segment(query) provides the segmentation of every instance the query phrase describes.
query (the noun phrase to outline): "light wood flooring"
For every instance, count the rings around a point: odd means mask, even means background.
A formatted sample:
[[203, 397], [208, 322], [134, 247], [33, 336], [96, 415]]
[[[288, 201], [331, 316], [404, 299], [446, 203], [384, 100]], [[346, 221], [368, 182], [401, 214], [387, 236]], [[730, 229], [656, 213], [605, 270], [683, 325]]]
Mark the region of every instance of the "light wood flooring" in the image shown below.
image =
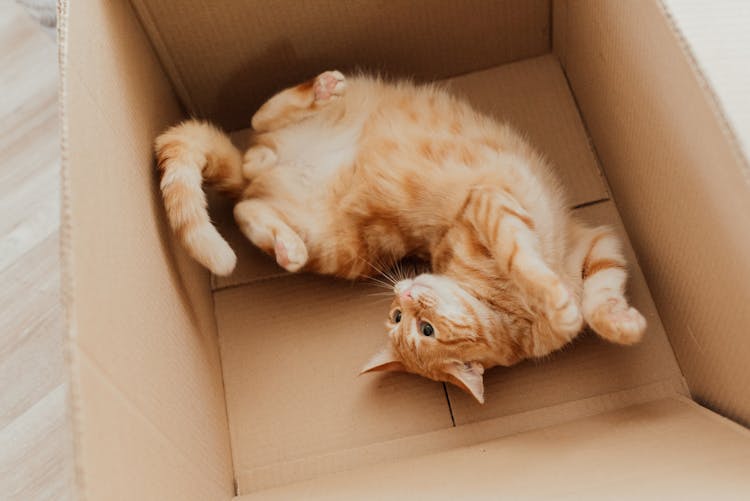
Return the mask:
[[58, 247], [60, 200], [60, 168], [57, 109], [57, 52], [53, 36], [33, 21], [21, 7], [9, 0], [0, 0], [0, 500], [69, 500], [70, 454], [62, 350], [63, 316], [59, 300], [59, 268]]

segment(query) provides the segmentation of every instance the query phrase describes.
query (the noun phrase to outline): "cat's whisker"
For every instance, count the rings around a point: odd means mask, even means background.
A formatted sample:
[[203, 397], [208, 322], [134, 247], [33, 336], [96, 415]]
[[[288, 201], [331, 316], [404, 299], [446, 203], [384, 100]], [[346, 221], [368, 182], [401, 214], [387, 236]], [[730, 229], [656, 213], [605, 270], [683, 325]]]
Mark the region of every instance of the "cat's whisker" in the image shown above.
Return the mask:
[[374, 285], [380, 289], [381, 289], [385, 292], [382, 293], [386, 294], [386, 293], [391, 295], [395, 293], [391, 287], [382, 286], [384, 285], [372, 284]]
[[377, 299], [373, 301], [373, 304], [376, 304], [383, 303], [389, 300], [391, 298], [380, 298], [382, 299]]
[[408, 278], [414, 278], [410, 276], [406, 273], [406, 269], [404, 267], [404, 262], [399, 260], [398, 265], [398, 269], [399, 279], [401, 280], [405, 280]]
[[392, 294], [393, 292], [392, 288], [384, 285], [378, 284], [372, 284], [379, 288], [384, 290], [387, 291]]
[[392, 266], [388, 266], [378, 260], [378, 264], [385, 271], [381, 271], [382, 275], [395, 286], [397, 282], [397, 280], [392, 273], [394, 271], [393, 270]]
[[359, 259], [372, 268], [376, 271], [382, 274], [383, 272], [382, 270], [363, 257], [361, 256], [356, 256], [357, 259]]
[[360, 256], [357, 257], [376, 271], [387, 278], [388, 278], [388, 275], [380, 268], [364, 258]]
[[374, 277], [368, 277], [368, 281], [372, 282], [372, 284], [386, 289], [390, 291], [394, 290], [393, 289], [393, 285]]
[[395, 277], [389, 274], [386, 274], [385, 277], [391, 284], [395, 286], [398, 281], [399, 280]]
[[[397, 281], [393, 276], [386, 271], [384, 271], [385, 266], [382, 265], [382, 263], [378, 262], [381, 266], [378, 266], [359, 256], [360, 259], [367, 264], [372, 268], [378, 272], [382, 277], [390, 283], [389, 287], [392, 287], [396, 285]], [[372, 279], [375, 277], [369, 277]]]
[[389, 286], [393, 285], [383, 277], [381, 276], [370, 276], [366, 278], [368, 279], [367, 280], [376, 282], [381, 284], [385, 284]]
[[398, 259], [397, 256], [394, 256], [394, 263], [393, 269], [397, 280], [400, 281], [404, 280], [405, 277], [403, 271], [403, 263], [402, 259]]
[[392, 270], [394, 274], [394, 278], [398, 281], [402, 281], [403, 279], [403, 275], [401, 267], [401, 262], [400, 260], [396, 260]]

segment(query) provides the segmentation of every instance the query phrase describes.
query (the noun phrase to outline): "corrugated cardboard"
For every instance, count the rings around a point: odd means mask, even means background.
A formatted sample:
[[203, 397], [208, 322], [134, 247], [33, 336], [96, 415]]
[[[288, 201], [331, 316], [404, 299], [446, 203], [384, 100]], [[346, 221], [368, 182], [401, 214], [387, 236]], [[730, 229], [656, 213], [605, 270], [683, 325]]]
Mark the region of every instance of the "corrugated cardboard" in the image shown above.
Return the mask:
[[[390, 374], [380, 378], [357, 377], [361, 367], [382, 345], [388, 304], [379, 296], [371, 296], [378, 288], [329, 279], [299, 275], [222, 290], [215, 295], [236, 471], [242, 493], [244, 476], [257, 469], [277, 464], [277, 470], [288, 470], [286, 465], [300, 459], [451, 427], [451, 417], [442, 384], [406, 374]], [[308, 473], [301, 468], [299, 473], [305, 477]]]
[[161, 213], [152, 164], [152, 142], [155, 134], [179, 116], [179, 109], [158, 63], [127, 2], [77, 1], [61, 12], [61, 63], [63, 122], [63, 237], [64, 295], [67, 303], [78, 482], [81, 495], [91, 500], [110, 499], [109, 493], [117, 492], [130, 499], [169, 499], [172, 495], [196, 500], [229, 498], [234, 490], [219, 357], [207, 274], [175, 247]]
[[[76, 455], [76, 497], [89, 500], [158, 500], [251, 499], [514, 498], [749, 498], [750, 443], [747, 431], [686, 399], [685, 375], [694, 396], [742, 422], [750, 415], [746, 297], [750, 280], [747, 232], [750, 199], [741, 168], [744, 160], [723, 119], [661, 5], [654, 1], [615, 2], [499, 0], [495, 2], [272, 1], [262, 3], [134, 0], [134, 12], [125, 2], [62, 1], [60, 17], [63, 157], [63, 276]], [[382, 341], [385, 302], [378, 304], [373, 285], [282, 273], [234, 233], [219, 204], [213, 207], [242, 261], [237, 275], [215, 282], [176, 245], [163, 219], [150, 146], [158, 131], [186, 116], [179, 105], [232, 129], [244, 128], [256, 105], [275, 90], [326, 68], [358, 65], [428, 79], [456, 76], [448, 85], [487, 112], [505, 117], [525, 132], [558, 168], [580, 216], [594, 223], [610, 223], [631, 235], [629, 296], [650, 321], [644, 343], [633, 347], [612, 346], [589, 334], [546, 361], [487, 371], [487, 404], [481, 407], [453, 388], [405, 374], [354, 376], [361, 364]], [[599, 173], [598, 162], [608, 177], [614, 201]]]
[[240, 496], [236, 501], [291, 499], [324, 499], [328, 500], [371, 499], [542, 499], [600, 500], [605, 499], [707, 499], [712, 495], [724, 500], [745, 500], [750, 489], [750, 482], [745, 465], [750, 461], [750, 433], [732, 423], [712, 415], [691, 402], [667, 399], [451, 451], [330, 476], [252, 495]]
[[298, 83], [326, 69], [352, 70], [358, 68], [387, 71], [389, 75], [412, 76], [424, 80], [442, 78], [546, 53], [550, 50], [549, 2], [545, 0], [472, 0], [460, 2], [441, 0], [340, 1], [336, 0], [277, 0], [249, 3], [226, 0], [163, 0], [157, 1], [133, 0], [134, 5], [184, 105], [192, 115], [214, 119], [229, 130], [249, 127], [249, 118], [259, 105], [281, 87]]
[[[245, 493], [262, 490], [344, 471], [417, 457], [462, 447], [480, 444], [493, 439], [591, 416], [636, 404], [676, 396], [685, 387], [681, 380], [662, 382], [628, 390], [600, 395], [514, 414], [386, 441], [377, 442], [359, 447], [340, 450], [237, 472], [238, 493]], [[375, 499], [380, 498], [376, 492]]]
[[749, 309], [750, 285], [750, 187], [742, 154], [723, 126], [723, 120], [703, 88], [705, 84], [681, 46], [681, 42], [658, 2], [641, 0], [634, 2], [562, 2], [558, 5], [555, 42], [599, 156], [691, 392], [696, 399], [746, 424], [750, 423], [750, 374], [746, 362], [750, 360]]

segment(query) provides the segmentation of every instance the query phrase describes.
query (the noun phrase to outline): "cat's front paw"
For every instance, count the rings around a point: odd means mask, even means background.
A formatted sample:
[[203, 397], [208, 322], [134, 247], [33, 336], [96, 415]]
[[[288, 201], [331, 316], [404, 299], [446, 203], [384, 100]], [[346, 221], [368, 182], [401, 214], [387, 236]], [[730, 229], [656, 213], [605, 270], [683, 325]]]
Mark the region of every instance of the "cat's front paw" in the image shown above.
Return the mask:
[[640, 341], [644, 333], [647, 324], [645, 319], [635, 308], [631, 307], [623, 300], [611, 299], [599, 306], [594, 312], [589, 320], [589, 324], [594, 331], [608, 340], [620, 344], [629, 345]]
[[266, 170], [277, 164], [277, 154], [270, 148], [263, 145], [256, 145], [249, 148], [244, 155], [242, 170], [244, 179], [251, 181]]
[[338, 71], [327, 71], [316, 77], [313, 87], [315, 100], [316, 104], [322, 104], [342, 95], [346, 87], [346, 80], [343, 74]]
[[276, 238], [274, 250], [277, 263], [283, 268], [290, 272], [297, 272], [305, 265], [308, 259], [307, 249], [301, 239], [295, 235], [294, 238]]
[[574, 334], [580, 331], [583, 326], [583, 317], [575, 296], [570, 289], [558, 280], [547, 288], [545, 296], [545, 307], [552, 329], [557, 332], [563, 333]]

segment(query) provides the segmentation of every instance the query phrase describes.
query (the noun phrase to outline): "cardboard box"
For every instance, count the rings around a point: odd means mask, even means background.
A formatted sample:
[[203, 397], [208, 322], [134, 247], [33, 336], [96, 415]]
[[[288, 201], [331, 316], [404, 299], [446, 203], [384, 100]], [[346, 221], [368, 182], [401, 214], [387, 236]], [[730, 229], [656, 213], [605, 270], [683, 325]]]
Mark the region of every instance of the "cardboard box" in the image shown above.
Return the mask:
[[[509, 0], [275, 1], [140, 0], [107, 2], [80, 0], [61, 3], [59, 22], [64, 184], [62, 249], [78, 498], [92, 500], [352, 499], [561, 498], [740, 498], [750, 497], [750, 419], [749, 196], [746, 160], [665, 7], [654, 0]], [[369, 287], [316, 276], [285, 274], [246, 242], [233, 227], [226, 202], [216, 201], [212, 213], [240, 257], [239, 269], [229, 278], [210, 277], [177, 246], [165, 222], [153, 164], [152, 143], [158, 132], [189, 115], [210, 118], [234, 133], [239, 144], [255, 108], [275, 90], [327, 69], [358, 67], [446, 82], [480, 109], [513, 123], [555, 164], [577, 211], [591, 222], [614, 224], [631, 243], [629, 296], [650, 322], [644, 342], [632, 347], [614, 346], [588, 334], [548, 359], [486, 373], [486, 405], [481, 406], [454, 388], [402, 373], [356, 378], [357, 370], [383, 338], [384, 307], [368, 297]]]

